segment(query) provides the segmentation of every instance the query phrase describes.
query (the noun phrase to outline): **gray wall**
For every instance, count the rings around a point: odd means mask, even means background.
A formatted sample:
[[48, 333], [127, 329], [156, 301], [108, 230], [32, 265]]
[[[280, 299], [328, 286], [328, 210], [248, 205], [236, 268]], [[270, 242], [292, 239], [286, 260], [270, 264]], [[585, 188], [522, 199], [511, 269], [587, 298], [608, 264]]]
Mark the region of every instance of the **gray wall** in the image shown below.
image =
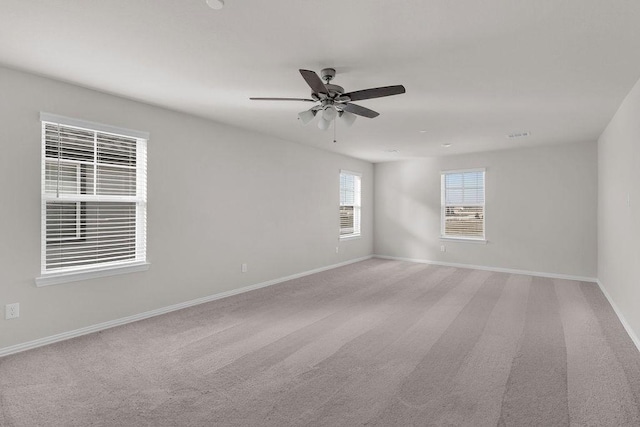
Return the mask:
[[[595, 142], [499, 151], [487, 153], [375, 164], [375, 235], [374, 252], [379, 255], [558, 274], [595, 278], [597, 273], [596, 215], [597, 197], [597, 150]], [[486, 167], [486, 244], [440, 241], [440, 171]], [[442, 244], [446, 245], [446, 252], [439, 252]]]
[[634, 332], [636, 337], [640, 336], [640, 270], [637, 265], [640, 260], [640, 88], [639, 81], [629, 94], [598, 141], [599, 176], [598, 231], [598, 268], [599, 280]]
[[[20, 318], [8, 321], [0, 320], [0, 348], [293, 274], [331, 265], [372, 254], [373, 236], [373, 167], [370, 163], [263, 136], [194, 117], [0, 67], [0, 142], [2, 149], [0, 160], [0, 305], [2, 314], [6, 303], [20, 302]], [[151, 136], [148, 146], [148, 259], [152, 263], [150, 271], [37, 288], [33, 282], [40, 272], [40, 111], [150, 132]], [[339, 243], [338, 235], [339, 169], [363, 172], [362, 238]], [[249, 273], [240, 273], [242, 262], [248, 262]]]

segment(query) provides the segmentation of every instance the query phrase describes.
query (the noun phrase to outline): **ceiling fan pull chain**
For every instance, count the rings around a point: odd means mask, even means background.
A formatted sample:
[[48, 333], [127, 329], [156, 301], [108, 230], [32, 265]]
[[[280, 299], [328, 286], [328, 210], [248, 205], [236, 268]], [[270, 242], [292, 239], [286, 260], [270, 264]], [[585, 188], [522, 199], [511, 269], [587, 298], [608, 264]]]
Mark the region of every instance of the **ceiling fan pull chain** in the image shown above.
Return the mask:
[[337, 143], [336, 135], [337, 123], [338, 120], [336, 119], [333, 120], [334, 126], [334, 135], [333, 142], [336, 143]]

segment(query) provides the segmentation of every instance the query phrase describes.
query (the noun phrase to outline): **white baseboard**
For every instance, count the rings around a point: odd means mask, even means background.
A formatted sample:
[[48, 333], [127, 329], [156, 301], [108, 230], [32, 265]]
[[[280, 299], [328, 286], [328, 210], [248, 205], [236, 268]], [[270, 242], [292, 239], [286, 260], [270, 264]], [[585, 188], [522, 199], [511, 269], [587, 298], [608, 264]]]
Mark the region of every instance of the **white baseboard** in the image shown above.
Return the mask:
[[363, 257], [283, 277], [236, 289], [231, 290], [153, 310], [105, 322], [50, 336], [7, 347], [0, 348], [0, 357], [9, 355], [88, 334], [148, 318], [212, 301], [258, 289], [317, 273], [362, 261], [373, 258], [373, 255]]
[[597, 283], [597, 278], [553, 273], [540, 272], [505, 268], [474, 265], [436, 261], [398, 257], [382, 255], [373, 255], [377, 258], [404, 261], [436, 265], [480, 270], [517, 274], [560, 279]]
[[387, 259], [446, 266], [461, 268], [466, 268], [490, 271], [574, 280], [597, 283], [635, 345], [640, 352], [640, 340], [628, 323], [607, 291], [599, 280], [595, 278], [559, 274], [500, 268], [434, 261], [377, 255], [371, 255], [307, 271], [212, 295], [114, 320], [34, 340], [0, 349], [0, 357], [9, 355], [61, 341], [92, 333], [182, 309], [269, 286], [358, 262], [373, 258]]
[[580, 281], [597, 283], [599, 287], [611, 306], [627, 333], [638, 350], [640, 352], [640, 340], [610, 296], [607, 290], [597, 278], [560, 274], [501, 268], [482, 266], [454, 263], [416, 259], [378, 255], [373, 256], [377, 258], [404, 261], [437, 265], [491, 271], [536, 276], [541, 277]]
[[597, 284], [604, 295], [613, 309], [615, 313], [638, 350], [640, 352], [640, 340], [623, 315], [616, 304], [613, 300], [608, 292], [599, 279], [597, 280]]

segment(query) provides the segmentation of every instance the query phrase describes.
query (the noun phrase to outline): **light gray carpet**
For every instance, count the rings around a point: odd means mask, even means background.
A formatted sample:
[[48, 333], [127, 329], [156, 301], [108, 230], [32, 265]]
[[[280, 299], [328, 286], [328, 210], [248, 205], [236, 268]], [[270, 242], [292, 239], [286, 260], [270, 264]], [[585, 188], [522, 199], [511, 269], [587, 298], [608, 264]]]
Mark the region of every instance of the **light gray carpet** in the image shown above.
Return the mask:
[[414, 425], [455, 426], [607, 426], [640, 425], [640, 356], [596, 284], [374, 259], [0, 359], [0, 426], [348, 426], [410, 426]]

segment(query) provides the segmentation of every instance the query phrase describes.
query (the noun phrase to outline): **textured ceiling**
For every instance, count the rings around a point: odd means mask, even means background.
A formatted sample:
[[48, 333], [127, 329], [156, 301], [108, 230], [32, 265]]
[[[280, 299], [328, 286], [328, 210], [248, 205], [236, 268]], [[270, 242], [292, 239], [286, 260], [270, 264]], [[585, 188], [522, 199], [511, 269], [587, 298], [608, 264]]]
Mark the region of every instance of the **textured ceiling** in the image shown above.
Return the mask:
[[[226, 0], [226, 7], [218, 12], [207, 7], [204, 0], [2, 0], [0, 19], [0, 64], [268, 134], [281, 138], [374, 161], [489, 150], [538, 144], [591, 141], [598, 137], [640, 74], [640, 1], [564, 0], [403, 0], [394, 2], [377, 0]], [[387, 85], [404, 84], [407, 94], [357, 102], [382, 114], [374, 119], [359, 118], [351, 128], [337, 127], [338, 142], [333, 144], [333, 131], [321, 131], [313, 123], [303, 127], [297, 120], [297, 113], [311, 106], [306, 103], [249, 101], [248, 97], [308, 97], [310, 91], [298, 71], [299, 67], [318, 71], [326, 66], [338, 69], [334, 82], [349, 91]], [[505, 134], [523, 131], [532, 132], [530, 137], [510, 141]]]

